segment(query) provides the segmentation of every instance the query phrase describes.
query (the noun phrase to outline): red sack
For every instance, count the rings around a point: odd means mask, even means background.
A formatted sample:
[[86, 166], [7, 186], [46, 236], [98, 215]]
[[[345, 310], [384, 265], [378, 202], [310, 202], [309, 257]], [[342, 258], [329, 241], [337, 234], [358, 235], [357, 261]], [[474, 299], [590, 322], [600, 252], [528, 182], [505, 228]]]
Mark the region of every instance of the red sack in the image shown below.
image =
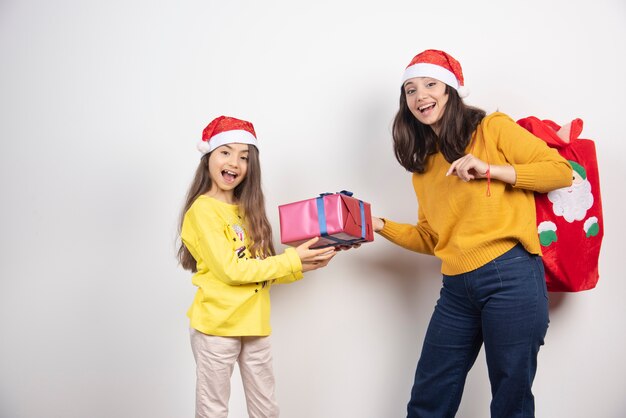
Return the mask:
[[594, 288], [598, 280], [598, 260], [604, 230], [598, 169], [595, 147], [593, 140], [579, 138], [583, 125], [582, 119], [575, 119], [570, 123], [561, 127], [552, 121], [539, 119], [531, 116], [517, 121], [517, 123], [547, 143], [569, 161], [573, 170], [573, 185], [546, 193], [535, 193], [538, 234], [541, 243], [548, 291], [575, 292]]

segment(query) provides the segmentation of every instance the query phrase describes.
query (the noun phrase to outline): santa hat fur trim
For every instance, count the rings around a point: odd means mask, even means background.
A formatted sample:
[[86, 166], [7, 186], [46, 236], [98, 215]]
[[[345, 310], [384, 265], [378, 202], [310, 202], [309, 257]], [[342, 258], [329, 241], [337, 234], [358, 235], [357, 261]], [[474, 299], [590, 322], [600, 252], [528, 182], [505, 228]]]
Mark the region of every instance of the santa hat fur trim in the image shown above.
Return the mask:
[[257, 140], [255, 131], [252, 123], [231, 117], [225, 116], [220, 116], [209, 123], [203, 131], [202, 139], [197, 145], [198, 150], [204, 155], [211, 152], [220, 146], [232, 143], [239, 143], [257, 146]]
[[422, 52], [415, 56], [406, 68], [402, 78], [403, 85], [408, 79], [416, 77], [429, 77], [434, 78], [443, 82], [456, 90], [461, 98], [466, 98], [469, 94], [469, 90], [464, 85], [464, 80], [461, 66], [459, 62], [444, 51], [430, 49]]

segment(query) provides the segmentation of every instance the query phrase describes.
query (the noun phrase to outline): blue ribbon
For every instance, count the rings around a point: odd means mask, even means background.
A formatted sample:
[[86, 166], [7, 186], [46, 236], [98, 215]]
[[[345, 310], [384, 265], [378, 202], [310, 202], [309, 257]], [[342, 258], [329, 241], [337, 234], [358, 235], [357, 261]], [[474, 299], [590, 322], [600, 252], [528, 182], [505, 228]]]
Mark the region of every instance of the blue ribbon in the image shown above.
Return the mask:
[[361, 239], [365, 239], [366, 237], [366, 226], [365, 213], [363, 201], [359, 200], [360, 211], [362, 228], [362, 232]]
[[[364, 206], [363, 202], [359, 200], [360, 213], [362, 226], [361, 231], [361, 238], [346, 240], [330, 236], [327, 231], [327, 223], [325, 214], [323, 198], [328, 195], [332, 195], [332, 193], [321, 193], [319, 197], [316, 198], [316, 202], [318, 217], [319, 228], [321, 237], [331, 240], [338, 244], [350, 245], [351, 244], [363, 241], [366, 237], [366, 227]], [[342, 190], [336, 194], [342, 194], [351, 197], [354, 193], [344, 190]]]
[[322, 237], [328, 237], [327, 228], [327, 224], [325, 214], [323, 198], [325, 195], [329, 195], [331, 193], [320, 194], [320, 197], [316, 198], [316, 202], [318, 215], [318, 221], [319, 225], [320, 233]]

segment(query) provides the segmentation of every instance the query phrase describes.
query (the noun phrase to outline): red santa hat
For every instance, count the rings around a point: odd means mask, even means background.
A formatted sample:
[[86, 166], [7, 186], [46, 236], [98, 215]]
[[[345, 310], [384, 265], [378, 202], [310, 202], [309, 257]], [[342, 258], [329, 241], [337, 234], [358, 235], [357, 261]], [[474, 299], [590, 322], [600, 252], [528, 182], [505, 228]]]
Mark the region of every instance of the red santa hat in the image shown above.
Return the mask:
[[406, 68], [402, 79], [402, 83], [406, 82], [408, 79], [416, 77], [429, 77], [434, 78], [443, 82], [456, 90], [461, 98], [465, 98], [469, 95], [469, 91], [464, 85], [464, 80], [460, 63], [446, 52], [439, 50], [430, 49], [422, 52], [415, 56]]
[[239, 143], [257, 146], [257, 139], [253, 125], [249, 122], [231, 117], [225, 116], [219, 116], [210, 122], [203, 131], [202, 141], [197, 144], [197, 148], [203, 155], [211, 152], [218, 147], [230, 143]]

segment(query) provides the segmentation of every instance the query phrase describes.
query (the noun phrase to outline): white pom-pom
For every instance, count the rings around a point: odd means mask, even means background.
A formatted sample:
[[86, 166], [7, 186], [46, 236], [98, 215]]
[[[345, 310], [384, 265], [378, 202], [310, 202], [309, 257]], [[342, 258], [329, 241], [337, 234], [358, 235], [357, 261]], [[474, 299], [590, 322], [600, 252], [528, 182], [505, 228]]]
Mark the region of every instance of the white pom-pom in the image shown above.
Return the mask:
[[470, 92], [468, 88], [464, 86], [462, 86], [457, 89], [457, 91], [458, 93], [461, 98], [465, 98], [469, 96]]
[[211, 150], [210, 146], [208, 142], [209, 141], [199, 141], [201, 142], [197, 143], [197, 148], [203, 155], [209, 153]]

